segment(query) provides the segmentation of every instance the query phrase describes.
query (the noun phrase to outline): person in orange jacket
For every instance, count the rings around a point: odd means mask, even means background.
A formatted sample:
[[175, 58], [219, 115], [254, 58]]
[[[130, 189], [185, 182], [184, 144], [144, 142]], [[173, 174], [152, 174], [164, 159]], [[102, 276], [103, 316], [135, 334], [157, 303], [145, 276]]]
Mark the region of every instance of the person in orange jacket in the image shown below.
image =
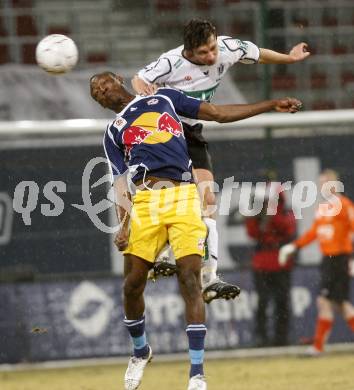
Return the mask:
[[354, 206], [351, 200], [337, 192], [335, 183], [339, 183], [339, 176], [334, 170], [326, 169], [320, 174], [319, 181], [322, 195], [327, 188], [326, 201], [320, 204], [311, 228], [295, 241], [282, 247], [279, 252], [279, 264], [286, 264], [288, 258], [298, 250], [317, 239], [323, 256], [321, 268], [321, 290], [317, 300], [318, 315], [313, 345], [307, 352], [312, 355], [318, 355], [323, 352], [325, 343], [333, 326], [334, 316], [334, 307], [338, 306], [350, 328], [354, 333], [354, 306], [349, 302], [350, 285], [349, 260], [353, 250], [352, 235], [354, 228]]

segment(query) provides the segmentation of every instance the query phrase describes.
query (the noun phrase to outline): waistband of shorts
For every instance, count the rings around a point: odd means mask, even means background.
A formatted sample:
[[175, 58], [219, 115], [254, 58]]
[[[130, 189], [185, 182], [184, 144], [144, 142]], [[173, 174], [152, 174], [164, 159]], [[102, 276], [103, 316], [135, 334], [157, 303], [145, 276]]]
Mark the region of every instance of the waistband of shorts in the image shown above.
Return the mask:
[[[174, 199], [174, 201], [185, 199], [199, 199], [199, 194], [196, 185], [193, 183], [186, 183], [186, 185], [176, 186], [167, 188], [146, 190], [137, 190], [133, 198], [133, 202], [139, 201], [151, 201], [153, 198], [156, 199], [160, 197], [172, 197], [171, 200]], [[183, 194], [180, 193], [183, 191]]]
[[349, 259], [351, 255], [351, 251], [350, 253], [340, 252], [341, 253], [331, 255], [325, 254], [323, 255], [322, 259], [323, 261], [327, 261], [332, 262], [338, 260], [349, 260]]
[[179, 187], [189, 185], [193, 185], [195, 184], [189, 181], [178, 181], [173, 179], [156, 177], [152, 176], [148, 176], [144, 178], [146, 179], [141, 179], [134, 182], [137, 191], [156, 190], [161, 190], [171, 188]]

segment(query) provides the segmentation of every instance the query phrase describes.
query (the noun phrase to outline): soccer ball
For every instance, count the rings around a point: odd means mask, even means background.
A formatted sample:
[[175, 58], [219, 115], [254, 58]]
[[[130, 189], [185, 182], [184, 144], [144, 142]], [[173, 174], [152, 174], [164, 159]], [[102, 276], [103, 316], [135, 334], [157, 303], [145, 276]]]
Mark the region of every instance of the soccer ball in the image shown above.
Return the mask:
[[76, 64], [78, 60], [78, 50], [74, 41], [70, 38], [64, 35], [58, 34], [53, 34], [45, 37], [39, 42], [36, 48], [36, 60], [39, 66], [47, 72], [54, 74], [61, 74], [70, 71]]

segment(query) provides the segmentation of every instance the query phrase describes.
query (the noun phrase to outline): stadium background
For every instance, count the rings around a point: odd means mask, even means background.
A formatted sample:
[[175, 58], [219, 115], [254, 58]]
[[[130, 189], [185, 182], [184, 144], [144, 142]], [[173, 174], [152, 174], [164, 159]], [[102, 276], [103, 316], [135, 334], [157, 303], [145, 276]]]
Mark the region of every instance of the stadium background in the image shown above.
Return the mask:
[[[112, 237], [99, 231], [84, 213], [71, 205], [82, 203], [81, 175], [91, 157], [103, 156], [100, 134], [77, 133], [62, 135], [59, 129], [49, 134], [39, 133], [34, 126], [28, 136], [11, 129], [13, 121], [109, 118], [111, 114], [95, 106], [89, 97], [87, 82], [90, 75], [100, 69], [117, 70], [129, 78], [135, 71], [165, 50], [181, 43], [180, 33], [184, 22], [195, 15], [214, 20], [220, 33], [252, 41], [260, 46], [286, 52], [298, 41], [308, 42], [312, 56], [305, 62], [288, 66], [234, 66], [229, 80], [224, 80], [216, 101], [255, 101], [263, 98], [294, 95], [303, 101], [305, 110], [329, 110], [354, 108], [354, 73], [352, 65], [354, 54], [354, 5], [352, 1], [277, 1], [187, 0], [126, 1], [102, 0], [98, 2], [83, 0], [3, 0], [0, 11], [0, 114], [0, 145], [0, 341], [0, 363], [87, 357], [127, 355], [129, 347], [121, 323], [120, 279], [121, 266], [120, 257], [112, 245]], [[231, 139], [228, 132], [208, 130], [217, 181], [221, 185], [225, 178], [234, 176], [235, 181], [257, 182], [264, 168], [277, 169], [280, 181], [314, 180], [322, 167], [333, 167], [341, 173], [347, 194], [354, 199], [353, 162], [353, 126], [311, 128], [287, 130], [257, 129], [235, 133]], [[214, 302], [209, 309], [209, 349], [227, 349], [252, 346], [252, 327], [256, 299], [248, 267], [253, 244], [245, 236], [243, 225], [235, 203], [231, 216], [220, 218], [221, 240], [221, 268], [225, 279], [239, 283], [245, 292], [236, 302]], [[172, 279], [149, 286], [151, 299], [147, 305], [156, 352], [177, 352], [183, 350], [183, 321], [176, 286]], [[294, 276], [292, 293], [293, 311], [291, 342], [297, 345], [301, 338], [311, 336], [314, 324], [319, 254], [317, 247], [313, 246], [301, 254]], [[71, 36], [78, 44], [81, 62], [73, 73], [60, 77], [49, 76], [34, 65], [34, 51], [37, 40], [50, 33], [63, 33]], [[32, 224], [26, 227], [21, 215], [13, 210], [12, 200], [16, 186], [23, 181], [35, 181], [40, 189], [38, 205], [31, 214]], [[52, 180], [66, 182], [66, 191], [60, 195], [64, 201], [64, 212], [58, 217], [44, 217], [39, 206], [49, 202], [43, 195], [44, 185]], [[338, 322], [330, 342], [354, 341], [342, 323]], [[93, 204], [106, 197], [107, 186], [91, 189]], [[303, 220], [298, 222], [298, 233], [308, 227], [314, 209], [309, 207]], [[101, 164], [94, 171], [92, 183], [106, 172]], [[111, 217], [109, 210], [100, 216], [107, 224]], [[179, 336], [175, 344], [169, 335], [177, 332]]]

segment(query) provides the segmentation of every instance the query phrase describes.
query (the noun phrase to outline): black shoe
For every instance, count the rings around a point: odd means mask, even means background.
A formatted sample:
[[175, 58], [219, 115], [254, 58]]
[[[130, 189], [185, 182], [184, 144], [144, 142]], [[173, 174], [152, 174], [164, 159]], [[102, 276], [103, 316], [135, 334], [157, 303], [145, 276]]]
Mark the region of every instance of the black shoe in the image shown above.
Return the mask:
[[171, 263], [167, 261], [159, 261], [154, 264], [153, 268], [149, 271], [148, 275], [148, 279], [155, 281], [156, 281], [157, 278], [162, 277], [170, 277], [176, 274], [177, 273], [177, 269], [176, 265]]
[[238, 286], [227, 283], [223, 281], [218, 277], [207, 284], [203, 289], [203, 298], [206, 303], [210, 303], [213, 299], [225, 299], [227, 300], [236, 298], [240, 294], [241, 290]]

